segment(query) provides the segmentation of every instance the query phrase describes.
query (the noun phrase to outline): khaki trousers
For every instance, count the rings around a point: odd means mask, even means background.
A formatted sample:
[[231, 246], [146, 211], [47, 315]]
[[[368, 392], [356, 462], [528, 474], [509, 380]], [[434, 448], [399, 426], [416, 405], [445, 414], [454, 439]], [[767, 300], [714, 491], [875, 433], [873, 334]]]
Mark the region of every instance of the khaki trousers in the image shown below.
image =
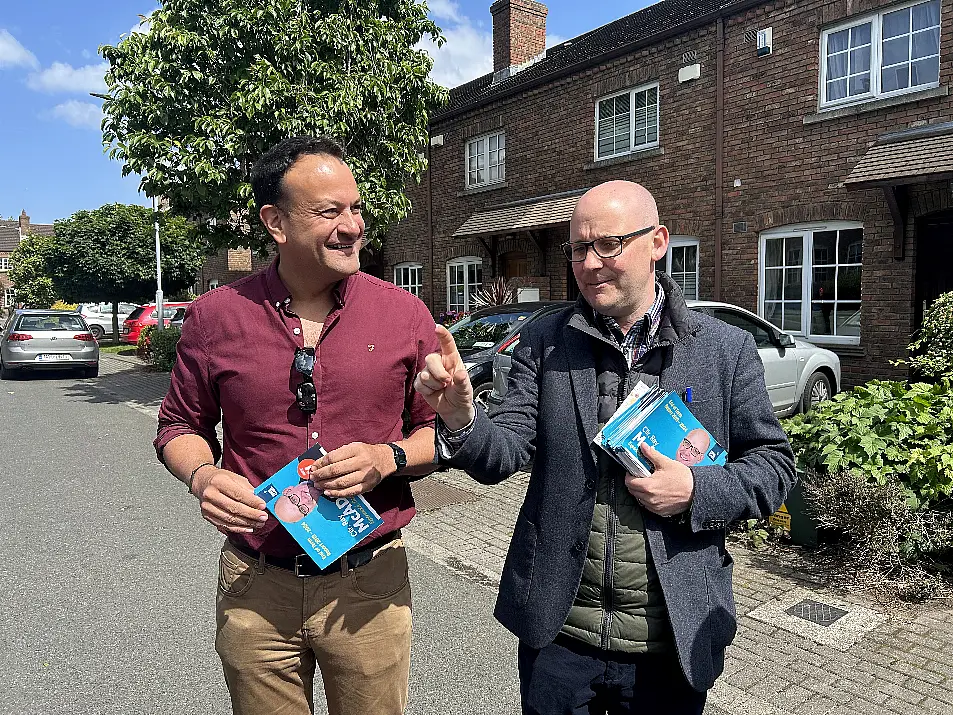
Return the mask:
[[217, 607], [216, 649], [221, 659], [235, 715], [308, 715], [314, 712], [313, 685], [316, 664], [321, 670], [330, 715], [400, 715], [406, 707], [408, 689], [412, 616], [406, 552], [399, 538], [383, 546], [370, 562], [345, 574], [339, 570], [302, 579], [287, 570], [265, 566], [226, 543], [221, 553]]

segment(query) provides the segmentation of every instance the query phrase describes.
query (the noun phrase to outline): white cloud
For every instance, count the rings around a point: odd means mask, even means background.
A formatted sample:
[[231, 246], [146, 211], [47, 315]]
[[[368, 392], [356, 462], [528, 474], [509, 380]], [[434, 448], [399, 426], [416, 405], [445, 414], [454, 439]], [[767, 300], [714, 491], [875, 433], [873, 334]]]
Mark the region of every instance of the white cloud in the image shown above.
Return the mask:
[[51, 93], [63, 92], [87, 94], [91, 92], [105, 92], [106, 88], [104, 77], [108, 67], [107, 62], [75, 68], [68, 64], [55, 61], [50, 67], [42, 71], [33, 73], [28, 77], [27, 84], [33, 90]]
[[37, 59], [33, 54], [22, 45], [5, 29], [0, 29], [0, 68], [11, 66], [25, 66], [35, 68], [39, 66]]
[[428, 43], [422, 47], [433, 57], [434, 65], [430, 76], [433, 81], [443, 86], [452, 88], [493, 71], [493, 56], [492, 33], [482, 32], [467, 22], [452, 27], [444, 30], [447, 42], [441, 47]]
[[101, 107], [95, 103], [70, 100], [54, 107], [50, 113], [52, 117], [62, 120], [73, 126], [84, 128], [90, 128], [99, 129], [103, 117]]
[[560, 44], [568, 39], [558, 35], [552, 34], [546, 34], [546, 47], [547, 49], [556, 45]]
[[147, 16], [144, 20], [142, 19], [135, 25], [131, 28], [128, 34], [130, 35], [135, 34], [141, 34], [148, 33], [151, 27], [151, 21]]
[[430, 15], [433, 19], [442, 20], [447, 20], [456, 23], [466, 19], [460, 16], [458, 4], [452, 0], [426, 0]]

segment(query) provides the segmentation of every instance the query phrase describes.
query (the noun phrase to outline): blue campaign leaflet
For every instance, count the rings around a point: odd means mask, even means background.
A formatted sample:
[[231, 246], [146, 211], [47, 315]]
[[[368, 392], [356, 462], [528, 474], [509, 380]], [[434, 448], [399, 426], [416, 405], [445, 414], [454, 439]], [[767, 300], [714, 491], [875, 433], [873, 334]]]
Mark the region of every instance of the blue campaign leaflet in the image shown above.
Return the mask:
[[318, 566], [325, 568], [367, 537], [382, 524], [382, 519], [362, 496], [347, 498], [329, 499], [321, 495], [307, 476], [307, 468], [327, 453], [320, 445], [315, 445], [295, 460], [290, 462], [255, 489], [255, 494], [264, 500], [268, 508]]

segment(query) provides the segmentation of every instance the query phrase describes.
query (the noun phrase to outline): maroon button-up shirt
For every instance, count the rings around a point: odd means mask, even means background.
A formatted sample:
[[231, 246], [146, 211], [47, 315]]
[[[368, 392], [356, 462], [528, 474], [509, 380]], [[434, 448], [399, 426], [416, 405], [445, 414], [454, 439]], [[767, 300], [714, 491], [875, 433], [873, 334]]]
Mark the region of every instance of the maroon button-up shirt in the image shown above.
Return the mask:
[[[206, 439], [223, 468], [245, 476], [255, 487], [317, 442], [329, 451], [354, 441], [378, 444], [402, 439], [402, 414], [407, 409], [409, 433], [433, 424], [434, 413], [412, 387], [415, 375], [423, 368], [426, 354], [439, 350], [433, 318], [421, 300], [394, 285], [359, 272], [343, 280], [335, 287], [336, 305], [326, 319], [316, 351], [313, 379], [317, 394], [317, 412], [309, 417], [296, 407], [294, 389], [304, 378], [292, 368], [294, 351], [304, 345], [300, 319], [289, 310], [290, 294], [277, 273], [277, 260], [266, 270], [208, 293], [195, 300], [187, 310], [170, 389], [160, 408], [156, 449], [161, 461], [164, 445], [181, 434], [196, 434]], [[397, 475], [386, 478], [365, 497], [385, 521], [373, 536], [377, 537], [406, 525], [416, 513], [407, 479]], [[272, 514], [258, 533], [228, 537], [270, 555], [287, 557], [303, 551]], [[215, 427], [222, 421], [223, 445], [219, 445]]]

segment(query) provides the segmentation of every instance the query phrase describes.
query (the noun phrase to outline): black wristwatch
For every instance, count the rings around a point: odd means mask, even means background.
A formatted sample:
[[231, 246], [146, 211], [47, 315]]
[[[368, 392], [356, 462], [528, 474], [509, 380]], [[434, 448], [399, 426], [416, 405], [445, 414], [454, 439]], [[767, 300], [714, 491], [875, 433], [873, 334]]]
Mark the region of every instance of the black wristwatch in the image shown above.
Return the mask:
[[406, 466], [407, 460], [405, 451], [395, 443], [386, 443], [393, 451], [396, 468], [394, 473], [400, 473]]

